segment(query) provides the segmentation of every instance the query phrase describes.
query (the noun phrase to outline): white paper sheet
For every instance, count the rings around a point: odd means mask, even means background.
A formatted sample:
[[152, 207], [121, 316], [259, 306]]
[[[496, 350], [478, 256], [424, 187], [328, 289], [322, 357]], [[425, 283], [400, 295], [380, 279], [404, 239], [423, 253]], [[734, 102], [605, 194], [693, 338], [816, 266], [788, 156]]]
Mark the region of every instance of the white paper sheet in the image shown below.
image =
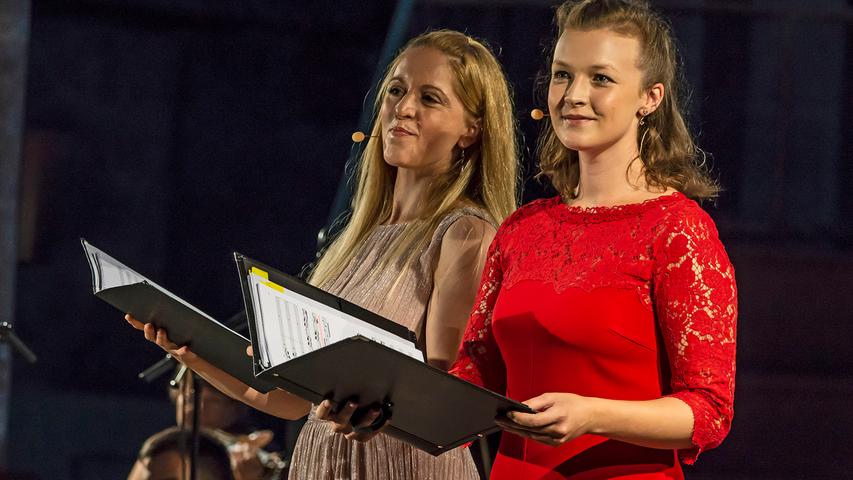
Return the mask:
[[272, 285], [262, 276], [250, 272], [248, 278], [252, 297], [258, 335], [261, 363], [266, 368], [278, 365], [338, 341], [358, 335], [363, 336], [418, 360], [423, 361], [423, 354], [411, 341], [400, 337], [381, 328], [297, 293]]

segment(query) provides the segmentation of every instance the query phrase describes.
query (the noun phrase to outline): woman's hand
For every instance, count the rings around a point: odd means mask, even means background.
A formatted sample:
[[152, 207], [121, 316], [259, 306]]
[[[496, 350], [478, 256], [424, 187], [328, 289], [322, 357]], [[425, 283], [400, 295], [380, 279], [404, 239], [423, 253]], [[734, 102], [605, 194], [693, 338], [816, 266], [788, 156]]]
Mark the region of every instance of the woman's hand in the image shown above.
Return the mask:
[[501, 428], [516, 435], [532, 439], [551, 446], [558, 446], [582, 435], [590, 432], [590, 426], [592, 419], [591, 398], [568, 393], [546, 393], [523, 402], [537, 412], [533, 414], [518, 412], [509, 412], [506, 419], [495, 420]]
[[199, 358], [186, 346], [179, 346], [169, 340], [166, 330], [161, 328], [156, 328], [153, 324], [149, 323], [144, 324], [135, 318], [130, 314], [126, 314], [125, 318], [135, 329], [143, 331], [146, 339], [158, 345], [171, 355], [177, 360], [183, 363], [191, 362]]
[[372, 408], [354, 425], [351, 423], [353, 415], [359, 407], [357, 403], [348, 400], [339, 412], [335, 412], [332, 401], [327, 399], [319, 404], [315, 413], [316, 417], [322, 420], [333, 422], [333, 431], [342, 434], [349, 440], [364, 442], [368, 441], [377, 435], [387, 425], [387, 421], [379, 428], [375, 430], [369, 426], [379, 417], [381, 412], [378, 408]]

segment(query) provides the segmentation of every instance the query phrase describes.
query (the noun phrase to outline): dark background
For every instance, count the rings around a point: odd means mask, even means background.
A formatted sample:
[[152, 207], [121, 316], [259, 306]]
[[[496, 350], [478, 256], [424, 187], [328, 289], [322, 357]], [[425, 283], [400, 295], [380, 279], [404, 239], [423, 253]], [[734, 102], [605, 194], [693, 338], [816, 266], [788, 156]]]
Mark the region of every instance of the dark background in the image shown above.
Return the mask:
[[[20, 264], [17, 274], [16, 331], [41, 357], [36, 365], [14, 361], [8, 454], [10, 468], [46, 479], [118, 478], [127, 473], [141, 440], [172, 422], [163, 384], [142, 384], [135, 375], [163, 355], [123, 321], [121, 314], [91, 295], [90, 276], [78, 239], [84, 237], [219, 319], [243, 308], [231, 255], [235, 249], [295, 273], [313, 258], [317, 232], [325, 224], [380, 53], [396, 1], [339, 2], [160, 0], [33, 0], [21, 180]], [[740, 304], [736, 419], [728, 441], [686, 470], [690, 478], [841, 478], [853, 473], [853, 414], [848, 406], [853, 390], [853, 203], [849, 190], [853, 177], [853, 59], [853, 2], [840, 0], [742, 1], [683, 0], [651, 2], [673, 22], [691, 87], [690, 122], [725, 189], [717, 204], [707, 204], [737, 270]], [[532, 150], [539, 127], [527, 114], [535, 104], [533, 86], [552, 38], [552, 1], [417, 1], [407, 37], [432, 28], [457, 28], [488, 41], [499, 55], [514, 86], [519, 123], [524, 135], [525, 201], [551, 193], [531, 178], [536, 170]]]

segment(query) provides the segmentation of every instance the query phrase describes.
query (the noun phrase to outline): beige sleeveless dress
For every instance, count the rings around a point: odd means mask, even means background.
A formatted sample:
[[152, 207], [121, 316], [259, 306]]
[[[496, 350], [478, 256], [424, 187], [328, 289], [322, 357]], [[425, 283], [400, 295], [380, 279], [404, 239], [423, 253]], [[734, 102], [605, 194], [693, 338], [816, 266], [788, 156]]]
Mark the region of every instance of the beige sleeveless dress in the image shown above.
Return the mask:
[[[290, 480], [391, 480], [408, 479], [429, 480], [460, 479], [480, 479], [468, 448], [458, 448], [435, 457], [387, 435], [380, 434], [368, 442], [362, 443], [350, 441], [331, 430], [331, 423], [316, 419], [314, 406], [298, 437], [293, 454], [289, 476]], [[464, 216], [472, 215], [487, 221], [487, 215], [479, 209], [463, 208], [450, 213], [440, 223], [416, 265], [398, 279], [399, 267], [392, 265], [365, 281], [380, 264], [381, 256], [403, 230], [404, 225], [379, 226], [363, 244], [352, 261], [338, 277], [321, 288], [403, 325], [420, 336], [423, 332], [426, 312], [433, 286], [433, 272], [444, 234], [454, 222]], [[393, 286], [395, 293], [388, 295]]]

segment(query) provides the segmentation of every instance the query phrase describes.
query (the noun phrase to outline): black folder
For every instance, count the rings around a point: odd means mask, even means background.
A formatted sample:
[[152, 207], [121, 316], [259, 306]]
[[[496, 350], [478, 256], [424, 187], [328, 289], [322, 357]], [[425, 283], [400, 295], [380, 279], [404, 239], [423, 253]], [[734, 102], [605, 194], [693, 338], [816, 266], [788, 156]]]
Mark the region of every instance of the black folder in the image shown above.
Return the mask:
[[[533, 413], [528, 406], [467, 382], [405, 354], [359, 335], [333, 343], [266, 369], [255, 355], [253, 364], [257, 376], [316, 404], [327, 398], [338, 404], [353, 398], [362, 406], [380, 405], [390, 420], [384, 432], [433, 455], [438, 455], [498, 429], [494, 419], [511, 410]], [[259, 352], [257, 323], [251, 289], [248, 278], [253, 267], [266, 273], [270, 281], [284, 288], [341, 311], [407, 339], [414, 340], [414, 334], [400, 325], [248, 257], [235, 253], [254, 352]]]
[[[170, 340], [179, 345], [187, 345], [195, 353], [213, 365], [261, 392], [265, 393], [275, 388], [273, 384], [255, 376], [250, 358], [246, 355], [246, 346], [250, 343], [248, 339], [179, 299], [169, 292], [138, 274], [143, 280], [136, 283], [99, 290], [99, 286], [94, 280], [101, 277], [101, 273], [94, 270], [98, 268], [98, 259], [89, 258], [90, 254], [104, 256], [104, 253], [96, 248], [87, 248], [90, 244], [81, 238], [93, 276], [93, 294], [124, 313], [129, 313], [143, 323], [152, 323], [158, 327], [166, 329]], [[112, 258], [106, 255], [113, 262], [129, 268]]]

